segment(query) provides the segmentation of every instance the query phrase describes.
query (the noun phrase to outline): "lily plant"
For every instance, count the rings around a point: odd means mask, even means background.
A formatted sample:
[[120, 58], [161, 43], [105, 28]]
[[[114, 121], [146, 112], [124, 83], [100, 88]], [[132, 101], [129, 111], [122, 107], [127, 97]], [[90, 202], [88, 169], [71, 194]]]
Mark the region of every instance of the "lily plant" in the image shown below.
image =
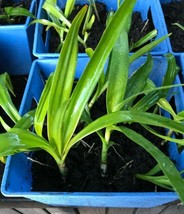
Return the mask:
[[35, 15], [33, 15], [30, 11], [25, 8], [23, 8], [19, 6], [15, 7], [5, 7], [3, 8], [3, 12], [0, 16], [0, 20], [6, 21], [9, 24], [13, 24], [15, 20], [15, 18], [23, 16], [28, 17], [30, 17], [34, 19], [36, 18]]
[[[66, 177], [67, 169], [65, 163], [68, 154], [71, 148], [87, 136], [97, 132], [102, 141], [102, 168], [105, 175], [106, 169], [106, 161], [108, 149], [111, 144], [111, 133], [115, 130], [120, 132], [142, 147], [154, 157], [163, 173], [168, 179], [182, 201], [184, 201], [184, 182], [180, 174], [171, 160], [148, 140], [125, 125], [128, 123], [141, 123], [146, 129], [150, 130], [150, 126], [164, 127], [175, 132], [184, 134], [184, 126], [181, 121], [159, 115], [153, 112], [146, 112], [147, 108], [159, 103], [161, 107], [167, 111], [169, 106], [165, 98], [169, 88], [174, 87], [172, 84], [178, 70], [173, 57], [168, 56], [168, 60], [169, 66], [161, 87], [157, 88], [154, 84], [148, 77], [152, 67], [152, 58], [148, 53], [146, 62], [128, 79], [128, 74], [129, 64], [130, 64], [145, 53], [152, 47], [165, 38], [162, 38], [148, 46], [142, 48], [132, 55], [129, 55], [128, 40], [127, 34], [129, 27], [131, 17], [136, 0], [124, 0], [120, 7], [109, 22], [107, 27], [95, 51], [90, 50], [91, 58], [83, 72], [79, 80], [73, 89], [74, 84], [78, 50], [78, 31], [87, 10], [85, 5], [75, 18], [71, 25], [62, 48], [55, 71], [49, 76], [40, 98], [37, 108], [22, 116], [13, 108], [10, 100], [5, 109], [17, 115], [14, 121], [15, 125], [11, 128], [4, 122], [2, 123], [8, 132], [0, 134], [0, 157], [5, 157], [20, 152], [25, 152], [39, 150], [44, 150], [50, 154], [55, 160], [62, 175]], [[101, 92], [105, 87], [106, 95], [106, 101], [107, 113], [93, 121], [90, 115], [90, 108], [91, 98], [94, 93], [96, 88]], [[87, 123], [83, 129], [76, 133], [76, 128], [82, 119]], [[47, 139], [43, 133], [43, 128], [45, 121], [47, 125]], [[145, 95], [139, 102], [132, 102], [140, 94]], [[104, 68], [108, 60], [109, 62], [108, 69], [104, 75]], [[6, 103], [5, 98], [1, 103], [2, 107]], [[101, 93], [98, 93], [94, 101], [99, 97]], [[100, 131], [105, 128], [105, 135]], [[34, 132], [30, 130], [28, 129], [33, 126]], [[154, 95], [155, 99], [151, 99]], [[12, 114], [8, 114], [12, 118]], [[104, 79], [108, 81], [101, 81]]]
[[[60, 50], [65, 40], [67, 34], [71, 26], [71, 22], [69, 19], [72, 12], [74, 10], [75, 0], [67, 0], [66, 3], [65, 7], [63, 10], [59, 8], [58, 4], [57, 6], [57, 1], [53, 0], [46, 0], [43, 5], [42, 8], [47, 12], [48, 18], [49, 19], [37, 19], [35, 20], [30, 24], [39, 23], [46, 26], [46, 31], [47, 31], [52, 27], [53, 27], [59, 36], [60, 40], [60, 42], [59, 46], [56, 51], [56, 52]], [[98, 20], [100, 20], [96, 6], [95, 2], [94, 0], [90, 0], [87, 12], [85, 19], [83, 23], [81, 35], [79, 36], [78, 34], [78, 39], [80, 43], [85, 47], [83, 48], [87, 48], [87, 46], [86, 42], [89, 36], [89, 31], [92, 27], [95, 20], [95, 14]], [[93, 11], [94, 9], [95, 13]]]

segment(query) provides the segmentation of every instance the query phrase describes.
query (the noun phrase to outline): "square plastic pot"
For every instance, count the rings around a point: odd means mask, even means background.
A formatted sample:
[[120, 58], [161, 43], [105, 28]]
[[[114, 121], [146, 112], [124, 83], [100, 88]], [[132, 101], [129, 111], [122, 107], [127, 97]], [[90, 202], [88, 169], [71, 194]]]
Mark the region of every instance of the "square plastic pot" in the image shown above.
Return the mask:
[[181, 80], [183, 84], [184, 82], [184, 53], [180, 55], [180, 59], [181, 69]]
[[[168, 38], [167, 40], [169, 52], [173, 54], [178, 58], [179, 58], [182, 53], [184, 53], [184, 52], [176, 52], [173, 50], [170, 39]], [[163, 4], [167, 4], [173, 2], [179, 2], [182, 0], [159, 0], [161, 5]], [[162, 16], [161, 19], [163, 18], [164, 22], [165, 22], [164, 26], [165, 25], [167, 35], [169, 33], [175, 33], [173, 32], [168, 32], [167, 26], [164, 18], [164, 14], [162, 8], [161, 6], [161, 8], [163, 17]]]
[[[78, 192], [31, 192], [32, 186], [31, 161], [26, 158], [30, 154], [21, 153], [19, 154], [8, 157], [4, 173], [1, 190], [4, 195], [10, 197], [23, 197], [53, 206], [72, 206], [77, 207], [79, 206], [96, 207], [153, 207], [177, 200], [178, 198], [177, 194], [173, 192], [135, 192], [127, 193], [129, 192], [109, 193], [98, 193], [96, 192], [92, 193], [86, 192], [82, 193]], [[29, 76], [28, 82], [20, 109], [20, 113], [23, 114], [31, 108], [32, 101], [34, 100], [38, 101], [44, 86], [44, 81], [55, 68], [58, 59], [49, 59], [39, 60], [39, 59], [33, 62]], [[159, 86], [167, 67], [167, 63], [164, 57], [154, 57], [154, 66], [150, 78]], [[178, 87], [170, 90], [168, 99], [174, 98], [176, 109], [179, 112], [183, 108], [184, 104], [183, 91], [182, 87]], [[183, 161], [184, 155], [179, 153], [175, 143], [169, 142], [169, 152], [170, 156], [175, 162], [178, 169], [184, 169]], [[88, 61], [88, 58], [79, 58], [76, 73], [76, 77], [80, 77]], [[130, 73], [137, 68], [147, 59], [143, 57], [131, 64]], [[179, 84], [180, 82], [179, 77], [177, 75], [175, 83]]]
[[[155, 28], [159, 31], [158, 32], [157, 38], [159, 38], [165, 35], [166, 35], [166, 27], [165, 27], [159, 0], [145, 0], [147, 1], [141, 0], [137, 0], [134, 10], [140, 12], [142, 17], [143, 21], [147, 20], [148, 16], [148, 12], [150, 8], [151, 12], [152, 18]], [[50, 31], [47, 31], [45, 38], [45, 40], [43, 36], [44, 32], [44, 28], [42, 24], [37, 23], [35, 29], [34, 41], [33, 48], [33, 55], [41, 59], [42, 58], [50, 58], [57, 57], [60, 55], [57, 53], [49, 53], [49, 47]], [[151, 51], [152, 55], [160, 55], [168, 52], [168, 44], [166, 40], [165, 40]], [[107, 10], [117, 10], [117, 0], [97, 0], [97, 2], [102, 2], [106, 4], [107, 6]], [[40, 0], [37, 17], [40, 19], [41, 18], [48, 19], [48, 17], [45, 11], [42, 7], [44, 0]], [[64, 8], [64, 7], [66, 0], [58, 0], [58, 4], [60, 8]], [[89, 3], [89, 1], [87, 0], [77, 0], [76, 3], [81, 4]], [[87, 57], [85, 53], [79, 53], [78, 57]]]
[[[27, 17], [25, 22], [24, 24], [12, 25], [1, 25], [0, 28], [0, 62], [1, 72], [7, 72], [11, 74], [25, 74], [29, 72], [33, 59], [32, 51], [33, 45], [33, 41], [35, 25], [28, 26], [30, 25], [31, 19], [30, 17]], [[37, 5], [37, 0], [32, 0], [29, 11], [36, 15]]]

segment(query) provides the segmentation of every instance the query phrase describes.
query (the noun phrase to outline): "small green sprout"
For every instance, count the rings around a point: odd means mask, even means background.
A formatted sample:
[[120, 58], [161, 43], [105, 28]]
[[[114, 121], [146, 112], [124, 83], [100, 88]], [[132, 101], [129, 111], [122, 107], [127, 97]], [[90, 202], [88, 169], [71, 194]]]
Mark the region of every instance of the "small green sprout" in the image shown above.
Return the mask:
[[174, 23], [172, 24], [178, 27], [183, 30], [184, 30], [184, 26], [179, 23]]
[[34, 19], [36, 18], [30, 11], [26, 9], [19, 6], [15, 7], [4, 7], [4, 11], [0, 16], [0, 20], [4, 20], [5, 21], [9, 24], [13, 24], [15, 20], [15, 18], [23, 16], [28, 17], [30, 17]]

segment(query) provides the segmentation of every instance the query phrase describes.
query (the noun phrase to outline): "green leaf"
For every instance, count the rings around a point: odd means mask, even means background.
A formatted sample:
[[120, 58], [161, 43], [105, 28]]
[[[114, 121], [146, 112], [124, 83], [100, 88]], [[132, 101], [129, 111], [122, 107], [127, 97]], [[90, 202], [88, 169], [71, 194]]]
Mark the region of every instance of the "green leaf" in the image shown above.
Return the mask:
[[[127, 26], [127, 22], [131, 13], [132, 13], [136, 0], [125, 0], [119, 9], [115, 14], [113, 18], [103, 34], [93, 55], [81, 77], [76, 87], [75, 88], [70, 101], [64, 118], [66, 126], [64, 128], [65, 137], [64, 138], [66, 143], [68, 143], [73, 134], [78, 122], [85, 107], [91, 96], [103, 70], [104, 66], [109, 55], [111, 51], [123, 28]], [[72, 117], [72, 122], [71, 120]]]
[[156, 114], [144, 112], [136, 111], [117, 111], [119, 112], [114, 112], [107, 115], [105, 115], [99, 118], [92, 122], [82, 130], [73, 137], [70, 142], [67, 146], [65, 150], [65, 155], [64, 153], [63, 159], [67, 157], [66, 156], [72, 146], [76, 144], [78, 141], [87, 136], [102, 129], [112, 125], [114, 124], [123, 123], [131, 123], [135, 122], [137, 123], [144, 124], [161, 127], [165, 127], [166, 129], [170, 129], [174, 131], [179, 133], [184, 134], [184, 125], [165, 117]]
[[157, 30], [155, 28], [154, 30], [150, 32], [143, 37], [135, 43], [133, 44], [132, 45], [130, 49], [130, 51], [143, 45], [147, 42], [153, 39], [157, 34]]
[[51, 87], [49, 103], [48, 120], [48, 129], [49, 141], [55, 144], [57, 148], [60, 152], [63, 143], [61, 133], [61, 129], [63, 132], [63, 128], [60, 126], [66, 125], [67, 127], [67, 123], [64, 123], [62, 118], [65, 110], [66, 105], [70, 97], [72, 91], [74, 80], [76, 66], [77, 60], [77, 56], [78, 42], [77, 37], [79, 28], [86, 12], [87, 8], [85, 5], [82, 10], [78, 14], [74, 20], [67, 35], [65, 42], [61, 51], [54, 75]]
[[[105, 78], [105, 73], [104, 70], [101, 74], [101, 75], [98, 82], [97, 88], [94, 95], [93, 96], [91, 100], [88, 105], [89, 108], [91, 108], [100, 95], [104, 92], [107, 87], [106, 81]], [[87, 55], [91, 58], [94, 52], [93, 49], [89, 48], [87, 48], [86, 51]]]
[[[149, 109], [152, 106], [159, 102], [160, 99], [165, 98], [170, 88], [169, 87], [164, 89], [163, 89], [159, 91], [158, 90], [156, 91], [154, 90], [150, 93], [149, 93], [136, 103], [132, 109], [135, 110], [140, 110], [145, 111]], [[176, 64], [175, 57], [171, 54], [167, 54], [166, 57], [168, 63], [167, 68], [167, 70], [165, 76], [164, 75], [162, 86], [167, 86], [172, 85], [175, 79], [178, 72], [178, 68]], [[160, 103], [162, 101], [161, 99]]]
[[172, 185], [171, 184], [171, 183], [165, 175], [159, 176], [151, 176], [144, 174], [136, 174], [135, 177], [140, 179], [148, 181], [154, 183], [156, 185], [169, 190], [174, 191], [174, 189]]
[[[50, 15], [51, 15], [55, 17], [61, 21], [67, 26], [70, 27], [71, 25], [71, 24], [65, 17], [62, 13], [61, 10], [56, 6], [58, 5], [55, 5], [51, 3], [50, 3], [47, 1], [45, 1], [42, 7], [42, 8], [46, 10], [50, 17]], [[57, 23], [58, 25], [58, 22]], [[60, 25], [61, 27], [61, 24]]]
[[22, 129], [16, 128], [12, 128], [7, 132], [3, 134], [0, 135], [0, 140], [1, 144], [0, 149], [0, 157], [5, 156], [16, 154], [16, 153], [29, 151], [38, 150], [42, 149], [46, 151], [53, 156], [53, 157], [56, 161], [58, 163], [60, 159], [59, 158], [57, 152], [53, 148], [47, 141], [35, 134], [29, 131]]
[[68, 32], [68, 28], [64, 27], [62, 27], [53, 22], [49, 21], [45, 19], [35, 19], [37, 20], [33, 20], [30, 24], [31, 25], [32, 24], [39, 23], [43, 25], [47, 26], [46, 31], [51, 27], [54, 27], [55, 29], [58, 33], [59, 35], [61, 31], [64, 32], [68, 33], [66, 32]]
[[166, 74], [164, 77], [163, 83], [162, 85], [164, 86], [173, 84], [173, 83], [175, 79], [177, 74], [178, 74], [179, 68], [176, 63], [175, 57], [174, 55], [169, 53], [169, 54], [166, 55], [167, 60], [168, 64]]
[[[136, 71], [132, 74], [128, 80], [127, 85], [125, 97], [124, 99], [126, 99], [131, 96], [140, 92], [142, 92], [146, 85], [148, 80], [149, 75], [153, 67], [153, 63], [152, 56], [149, 54], [148, 53], [146, 62]], [[133, 102], [136, 97], [135, 98], [131, 100], [132, 101], [126, 104], [126, 108], [132, 107], [131, 106]]]
[[4, 9], [7, 15], [10, 16], [25, 16], [33, 18], [36, 18], [30, 11], [24, 8], [20, 7], [14, 7], [16, 8], [12, 7], [5, 7]]
[[144, 125], [143, 126], [144, 128], [148, 130], [148, 131], [156, 136], [157, 136], [162, 139], [164, 139], [167, 143], [167, 141], [170, 142], [174, 142], [178, 144], [183, 146], [184, 144], [184, 139], [178, 139], [174, 137], [173, 138], [168, 136], [162, 135], [158, 133], [154, 130], [148, 126]]
[[174, 23], [171, 25], [173, 25], [177, 26], [183, 30], [184, 30], [184, 26], [178, 23]]
[[[109, 63], [110, 63], [108, 72], [108, 83], [106, 99], [107, 111], [109, 113], [119, 110], [118, 108], [117, 110], [117, 106], [123, 99], [125, 94], [128, 77], [129, 67], [129, 56], [128, 35], [128, 27], [129, 26], [125, 26], [125, 28], [120, 35], [112, 51], [111, 56]], [[127, 24], [128, 25], [128, 21]]]
[[167, 34], [169, 35], [166, 35], [156, 40], [155, 40], [152, 42], [146, 45], [138, 50], [130, 56], [129, 61], [130, 64], [137, 59], [147, 53], [163, 41], [171, 34]]
[[52, 82], [53, 78], [53, 74], [52, 73], [49, 77], [49, 78], [46, 83], [46, 84], [42, 93], [37, 107], [36, 110], [34, 121], [34, 126], [36, 133], [40, 136], [42, 136], [42, 132], [44, 123], [46, 118], [45, 118], [48, 111], [49, 106], [50, 92]]
[[2, 117], [0, 117], [0, 123], [5, 130], [8, 131], [11, 127], [4, 121]]
[[158, 90], [154, 91], [153, 89], [153, 91], [147, 94], [141, 99], [131, 108], [132, 110], [141, 111], [146, 111], [157, 103], [161, 98], [165, 97], [165, 91], [163, 90]]
[[12, 121], [16, 122], [20, 119], [20, 115], [19, 115], [18, 111], [14, 105], [11, 99], [11, 97], [8, 90], [11, 90], [9, 91], [13, 92], [13, 90], [9, 76], [7, 73], [5, 73], [0, 75], [0, 105], [7, 114], [12, 120]]
[[118, 130], [125, 134], [126, 136], [134, 142], [142, 147], [150, 154], [151, 154], [158, 163], [161, 169], [165, 175], [169, 180], [174, 189], [178, 194], [181, 200], [184, 201], [184, 182], [180, 174], [171, 160], [155, 146], [141, 135], [130, 129], [125, 127], [117, 127], [116, 131], [117, 130]]
[[66, 2], [65, 9], [64, 13], [66, 18], [70, 15], [73, 10], [75, 2], [75, 0], [67, 0]]
[[19, 121], [15, 124], [14, 128], [29, 129], [34, 123], [35, 110], [32, 110], [23, 115]]

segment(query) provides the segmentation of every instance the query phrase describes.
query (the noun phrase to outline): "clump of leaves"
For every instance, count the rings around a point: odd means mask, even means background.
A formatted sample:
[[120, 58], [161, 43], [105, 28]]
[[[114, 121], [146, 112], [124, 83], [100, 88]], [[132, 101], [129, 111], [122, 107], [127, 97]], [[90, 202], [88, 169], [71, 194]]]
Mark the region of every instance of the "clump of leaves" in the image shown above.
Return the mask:
[[[32, 24], [35, 23], [39, 23], [46, 26], [46, 31], [53, 27], [58, 34], [60, 39], [60, 43], [56, 51], [57, 52], [59, 52], [64, 42], [69, 29], [71, 26], [71, 22], [69, 21], [69, 17], [74, 9], [75, 0], [67, 0], [66, 3], [65, 7], [62, 11], [58, 6], [56, 0], [46, 0], [43, 5], [42, 8], [47, 12], [48, 18], [49, 19], [38, 19], [33, 21]], [[82, 28], [82, 34], [80, 37], [78, 34], [78, 39], [80, 43], [85, 47], [83, 48], [87, 48], [87, 46], [86, 42], [89, 36], [89, 31], [92, 27], [93, 24], [95, 20], [95, 14], [99, 20], [100, 20], [97, 9], [96, 10], [96, 5], [94, 0], [90, 0], [85, 20], [84, 20]], [[94, 9], [95, 13], [94, 15], [93, 11]]]
[[[178, 69], [175, 63], [174, 57], [168, 55], [168, 68], [161, 87], [157, 88], [149, 78], [149, 74], [152, 68], [152, 58], [148, 53], [146, 62], [129, 78], [128, 73], [130, 64], [166, 38], [167, 36], [154, 41], [139, 50], [133, 54], [129, 56], [128, 37], [128, 31], [130, 24], [131, 16], [136, 0], [124, 0], [122, 4], [114, 15], [110, 19], [107, 28], [102, 37], [95, 51], [89, 49], [88, 52], [91, 58], [79, 80], [73, 90], [77, 60], [78, 34], [79, 28], [87, 10], [86, 6], [80, 11], [74, 20], [70, 28], [62, 48], [55, 71], [49, 76], [39, 101], [38, 106], [35, 111], [29, 112], [16, 121], [14, 128], [7, 128], [7, 132], [0, 135], [1, 146], [0, 149], [0, 157], [6, 156], [20, 152], [27, 151], [33, 151], [43, 149], [53, 156], [64, 178], [67, 172], [65, 162], [70, 149], [85, 137], [95, 132], [97, 132], [102, 142], [102, 156], [101, 160], [102, 176], [105, 176], [107, 168], [107, 160], [108, 148], [115, 142], [111, 142], [111, 133], [115, 130], [120, 132], [142, 147], [156, 159], [160, 168], [182, 200], [184, 202], [184, 182], [172, 161], [149, 141], [141, 135], [126, 127], [126, 123], [139, 123], [152, 132], [150, 128], [152, 126], [164, 127], [177, 133], [184, 134], [184, 125], [178, 120], [159, 115], [154, 112], [145, 112], [152, 106], [159, 103], [159, 106], [170, 113], [168, 101], [165, 98], [169, 88], [174, 87], [172, 83], [177, 73]], [[90, 115], [90, 108], [103, 91], [106, 91], [106, 103], [107, 113], [93, 121]], [[85, 127], [77, 133], [75, 131], [81, 119], [87, 123]], [[45, 120], [47, 123], [47, 132], [48, 140], [43, 135], [43, 127]], [[135, 98], [141, 94], [145, 96], [135, 103]], [[107, 62], [109, 56], [108, 70], [104, 74], [104, 68]], [[28, 130], [33, 124], [35, 133]], [[91, 103], [91, 98], [95, 91], [95, 93]], [[105, 134], [100, 130], [105, 129]], [[10, 108], [11, 105], [5, 108]]]
[[4, 7], [3, 10], [0, 15], [0, 20], [3, 20], [5, 23], [12, 24], [14, 23], [16, 18], [19, 17], [23, 16], [28, 17], [30, 17], [34, 19], [36, 18], [30, 11], [25, 8], [19, 6], [15, 7], [8, 6], [10, 7]]

